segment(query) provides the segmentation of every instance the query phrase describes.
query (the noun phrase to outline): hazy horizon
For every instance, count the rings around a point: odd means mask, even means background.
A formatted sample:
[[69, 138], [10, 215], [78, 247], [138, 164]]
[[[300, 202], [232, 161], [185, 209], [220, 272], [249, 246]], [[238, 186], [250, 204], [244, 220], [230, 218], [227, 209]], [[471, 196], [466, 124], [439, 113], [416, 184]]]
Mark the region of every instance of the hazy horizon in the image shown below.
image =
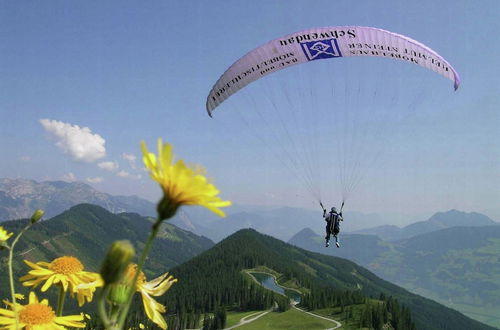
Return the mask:
[[[344, 212], [347, 216], [345, 220], [349, 220], [349, 214], [353, 215], [355, 213], [365, 216], [373, 216], [377, 217], [376, 223], [371, 227], [368, 223], [365, 228], [369, 228], [385, 224], [390, 225], [395, 225], [401, 227], [421, 221], [425, 221], [435, 214], [441, 212], [447, 212], [456, 209], [430, 210], [415, 214], [409, 214], [394, 212], [366, 212], [353, 209], [349, 209]], [[264, 205], [252, 204], [235, 204], [225, 209], [225, 210], [228, 215], [240, 212], [245, 209], [251, 209], [258, 208], [260, 211], [268, 209], [277, 209], [287, 207], [302, 209], [314, 212], [318, 212], [318, 218], [321, 218], [321, 211], [316, 207], [302, 207], [283, 205], [278, 205], [268, 204]], [[99, 189], [97, 189], [87, 182], [79, 181], [49, 180], [39, 181], [28, 178], [0, 178], [0, 180], [6, 179], [9, 180], [25, 180], [34, 181], [38, 183], [61, 181], [68, 183], [75, 182], [86, 184], [99, 191]], [[475, 210], [465, 210], [457, 209], [457, 211], [468, 213], [474, 212], [486, 215], [494, 221], [500, 223], [499, 217], [495, 216], [495, 214], [491, 214], [487, 211]], [[148, 199], [134, 194], [130, 195], [112, 194], [109, 195], [118, 196], [133, 196], [142, 198], [156, 205], [157, 200]], [[181, 209], [184, 211], [188, 211], [193, 206], [186, 206]], [[194, 206], [195, 208], [203, 212], [203, 208]]]

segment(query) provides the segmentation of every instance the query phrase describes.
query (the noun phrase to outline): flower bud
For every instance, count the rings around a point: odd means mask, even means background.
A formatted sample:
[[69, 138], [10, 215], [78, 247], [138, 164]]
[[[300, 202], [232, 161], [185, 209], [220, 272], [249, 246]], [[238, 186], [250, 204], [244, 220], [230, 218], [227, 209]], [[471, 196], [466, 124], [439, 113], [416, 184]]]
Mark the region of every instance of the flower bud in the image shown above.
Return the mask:
[[126, 303], [127, 303], [129, 291], [130, 291], [130, 286], [129, 286], [125, 284], [112, 284], [110, 287], [109, 294], [108, 292], [107, 300], [111, 303], [117, 305], [122, 305]]
[[37, 222], [43, 217], [44, 213], [44, 211], [40, 209], [37, 209], [33, 214], [31, 217], [31, 223], [33, 224]]
[[133, 246], [128, 240], [124, 240], [114, 242], [109, 249], [102, 265], [100, 273], [106, 285], [119, 282], [122, 278], [124, 273], [131, 261], [135, 254], [135, 250]]

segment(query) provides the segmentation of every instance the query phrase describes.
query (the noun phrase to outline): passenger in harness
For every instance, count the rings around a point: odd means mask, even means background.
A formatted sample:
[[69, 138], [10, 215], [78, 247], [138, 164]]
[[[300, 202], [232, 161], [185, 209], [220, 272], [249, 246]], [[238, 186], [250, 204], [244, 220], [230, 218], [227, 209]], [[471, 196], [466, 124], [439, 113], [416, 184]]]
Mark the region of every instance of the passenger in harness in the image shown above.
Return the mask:
[[330, 212], [327, 213], [326, 209], [323, 208], [323, 216], [326, 222], [327, 222], [326, 227], [326, 242], [325, 246], [328, 247], [331, 233], [335, 237], [336, 243], [337, 248], [340, 248], [340, 244], [338, 241], [338, 234], [340, 230], [340, 221], [343, 221], [342, 212], [338, 213], [336, 208], [332, 207]]

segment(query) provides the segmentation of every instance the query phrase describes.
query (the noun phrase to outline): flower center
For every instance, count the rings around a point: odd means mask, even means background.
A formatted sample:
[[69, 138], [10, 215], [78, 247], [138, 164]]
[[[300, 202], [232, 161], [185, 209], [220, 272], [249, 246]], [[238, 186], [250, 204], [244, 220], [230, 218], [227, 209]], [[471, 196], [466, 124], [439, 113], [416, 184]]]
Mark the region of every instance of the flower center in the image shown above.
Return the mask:
[[65, 256], [56, 259], [52, 261], [49, 268], [56, 273], [68, 275], [77, 273], [83, 271], [84, 268], [80, 261], [77, 258], [69, 256]]
[[46, 305], [40, 304], [29, 304], [22, 309], [19, 314], [19, 320], [23, 323], [29, 325], [48, 324], [53, 322], [55, 318], [55, 314], [51, 307]]

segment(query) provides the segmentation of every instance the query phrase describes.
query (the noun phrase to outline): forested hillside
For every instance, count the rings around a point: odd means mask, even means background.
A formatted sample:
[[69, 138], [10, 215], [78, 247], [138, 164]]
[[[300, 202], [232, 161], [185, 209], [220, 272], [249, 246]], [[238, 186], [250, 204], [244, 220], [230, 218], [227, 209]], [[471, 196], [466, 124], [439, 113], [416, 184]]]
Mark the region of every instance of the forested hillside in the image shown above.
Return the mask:
[[304, 307], [313, 309], [333, 304], [347, 297], [355, 304], [367, 298], [390, 297], [397, 300], [410, 311], [411, 318], [419, 329], [492, 329], [487, 326], [468, 318], [457, 312], [432, 301], [413, 294], [397, 286], [382, 280], [367, 270], [347, 260], [306, 251], [252, 230], [241, 230], [188, 262], [174, 268], [170, 271], [180, 280], [163, 299], [171, 314], [195, 316], [219, 307], [246, 309], [247, 304], [255, 304], [263, 296], [259, 288], [250, 285], [244, 278], [243, 270], [264, 266], [280, 274], [279, 282], [297, 286], [305, 293]]
[[[49, 261], [64, 255], [74, 256], [81, 260], [87, 270], [92, 271], [98, 271], [103, 257], [112, 242], [116, 240], [128, 239], [134, 244], [137, 250], [141, 250], [150, 230], [151, 224], [149, 218], [132, 213], [113, 214], [101, 207], [89, 204], [80, 204], [51, 219], [39, 222], [27, 231], [16, 246], [14, 270], [17, 275], [24, 275], [29, 269], [21, 260], [26, 259], [32, 261]], [[146, 274], [150, 277], [165, 272], [170, 268], [188, 260], [194, 256], [210, 248], [213, 244], [209, 239], [195, 235], [166, 223], [162, 225], [162, 232], [154, 244], [146, 265]], [[1, 250], [0, 277], [1, 293], [7, 292], [6, 264], [7, 252]], [[28, 220], [5, 221], [2, 225], [6, 230], [17, 233], [25, 226]]]

